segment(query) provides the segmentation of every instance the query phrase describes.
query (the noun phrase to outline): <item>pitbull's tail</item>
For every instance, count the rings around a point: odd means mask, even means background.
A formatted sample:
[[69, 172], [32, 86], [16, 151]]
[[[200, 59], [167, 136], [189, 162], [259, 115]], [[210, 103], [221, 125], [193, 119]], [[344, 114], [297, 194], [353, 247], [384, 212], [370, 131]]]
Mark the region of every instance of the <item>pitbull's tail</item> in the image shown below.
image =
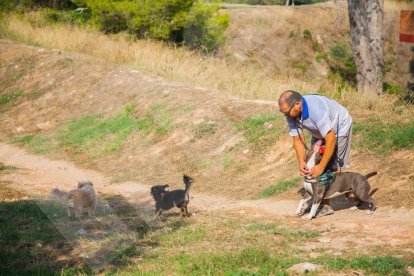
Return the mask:
[[367, 179], [373, 176], [377, 175], [377, 171], [376, 171], [369, 173], [366, 175], [365, 176]]
[[369, 197], [370, 197], [380, 188], [376, 188], [374, 189], [370, 192]]

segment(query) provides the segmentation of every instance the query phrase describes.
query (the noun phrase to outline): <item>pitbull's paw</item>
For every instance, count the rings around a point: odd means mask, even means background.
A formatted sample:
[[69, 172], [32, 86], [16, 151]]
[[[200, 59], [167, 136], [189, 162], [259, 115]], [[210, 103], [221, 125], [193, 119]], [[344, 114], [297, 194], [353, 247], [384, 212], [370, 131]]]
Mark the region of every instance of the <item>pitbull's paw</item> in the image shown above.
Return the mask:
[[358, 210], [357, 206], [352, 206], [354, 207], [350, 207], [349, 210], [353, 211]]
[[313, 217], [313, 215], [310, 215], [310, 214], [306, 216], [307, 221], [308, 220], [311, 220]]

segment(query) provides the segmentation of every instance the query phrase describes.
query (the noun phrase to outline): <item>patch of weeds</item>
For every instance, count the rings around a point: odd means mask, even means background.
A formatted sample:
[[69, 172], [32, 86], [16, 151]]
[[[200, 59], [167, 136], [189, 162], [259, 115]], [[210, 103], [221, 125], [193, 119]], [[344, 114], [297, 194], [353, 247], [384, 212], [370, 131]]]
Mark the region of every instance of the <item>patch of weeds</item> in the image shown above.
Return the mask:
[[173, 221], [169, 223], [168, 223], [167, 227], [169, 227], [174, 231], [175, 231], [183, 227], [188, 226], [188, 222], [183, 220], [177, 220]]
[[202, 160], [204, 161], [200, 162], [199, 168], [202, 169], [210, 169], [212, 168], [212, 164], [213, 164], [211, 160]]
[[29, 152], [36, 154], [48, 154], [57, 151], [58, 147], [54, 142], [52, 138], [51, 137], [41, 136], [28, 135], [24, 136], [20, 136], [16, 137], [12, 140], [12, 143], [25, 145], [24, 146], [29, 150]]
[[405, 261], [399, 258], [391, 256], [379, 256], [375, 257], [363, 255], [352, 259], [335, 258], [327, 257], [322, 257], [315, 260], [317, 262], [326, 266], [330, 269], [336, 270], [349, 269], [358, 269], [363, 270], [370, 273], [374, 273], [380, 275], [407, 275], [406, 267], [407, 265]]
[[414, 125], [412, 120], [407, 124], [397, 124], [393, 123], [385, 124], [376, 122], [354, 123], [353, 128], [353, 134], [361, 136], [356, 139], [355, 145], [360, 148], [367, 149], [378, 154], [386, 154], [396, 150], [407, 149], [414, 149]]
[[328, 61], [328, 55], [325, 53], [318, 53], [315, 58], [315, 60], [319, 63], [321, 63], [324, 59], [324, 61]]
[[42, 92], [35, 90], [33, 91], [32, 91], [26, 95], [27, 98], [31, 100], [35, 100], [41, 97], [43, 94]]
[[21, 136], [15, 137], [12, 141], [12, 143], [21, 144], [25, 144], [30, 143], [33, 139], [34, 136], [32, 135], [24, 135], [26, 136]]
[[234, 161], [234, 157], [231, 155], [227, 153], [226, 154], [225, 153], [221, 159], [221, 162], [224, 169], [228, 169], [233, 165]]
[[16, 91], [10, 94], [6, 95], [0, 97], [0, 106], [9, 103], [9, 102], [22, 96], [23, 92], [24, 91], [18, 90], [16, 90]]
[[322, 45], [318, 42], [316, 41], [312, 41], [312, 48], [314, 52], [322, 52]]
[[306, 72], [310, 65], [311, 64], [305, 61], [300, 61], [302, 62], [298, 62], [293, 64], [292, 65], [293, 68], [301, 70], [303, 73]]
[[269, 223], [265, 224], [261, 223], [254, 223], [242, 227], [249, 232], [255, 232], [257, 231], [266, 232], [267, 235], [280, 235], [287, 239], [289, 241], [301, 241], [316, 238], [320, 236], [320, 232], [318, 231], [301, 231], [303, 230], [298, 231], [279, 227], [279, 226], [274, 223]]
[[252, 144], [255, 150], [263, 149], [273, 144], [277, 140], [284, 130], [284, 124], [282, 124], [282, 118], [280, 115], [270, 114], [261, 114], [261, 115], [254, 117], [248, 119], [242, 122], [237, 124], [238, 130], [243, 132], [249, 144]]
[[183, 113], [187, 113], [192, 111], [196, 108], [195, 107], [193, 104], [186, 104], [182, 105], [177, 109]]
[[147, 116], [148, 116], [153, 119], [152, 120], [152, 127], [155, 131], [155, 132], [158, 136], [162, 136], [170, 132], [173, 128], [172, 121], [170, 115], [166, 109], [160, 104], [154, 104], [149, 107], [149, 109], [147, 112]]
[[0, 171], [13, 170], [18, 170], [19, 168], [14, 166], [0, 165]]
[[237, 163], [233, 164], [234, 169], [237, 171], [242, 172], [246, 170], [247, 166], [247, 164], [240, 162], [235, 162]]
[[195, 131], [195, 138], [199, 139], [207, 135], [211, 135], [215, 133], [217, 129], [217, 125], [215, 122], [209, 121], [203, 121], [197, 125], [194, 131]]
[[310, 40], [312, 39], [312, 35], [310, 30], [306, 29], [303, 31], [303, 38], [306, 40]]
[[397, 85], [393, 85], [388, 83], [384, 83], [383, 85], [383, 89], [385, 93], [393, 95], [403, 96], [403, 95], [405, 92], [404, 88], [401, 87]]
[[336, 42], [330, 49], [330, 53], [332, 58], [336, 61], [346, 62], [348, 59], [352, 54], [350, 49], [350, 45], [344, 42]]
[[105, 154], [119, 150], [123, 147], [123, 143], [134, 130], [140, 129], [142, 125], [140, 121], [131, 117], [132, 110], [126, 107], [124, 111], [114, 117], [112, 117], [105, 119], [100, 119], [98, 115], [92, 115], [86, 116], [80, 119], [69, 122], [67, 126], [58, 136], [59, 141], [64, 145], [77, 150], [99, 154]]
[[107, 263], [111, 263], [111, 264], [119, 266], [122, 265], [126, 265], [131, 262], [131, 257], [136, 257], [142, 255], [142, 251], [137, 245], [133, 244], [128, 244], [130, 245], [124, 245], [119, 248], [113, 252], [113, 255], [116, 256], [116, 257], [107, 261]]
[[356, 67], [351, 49], [350, 43], [342, 42], [336, 42], [330, 49], [330, 55], [331, 59], [329, 59], [329, 63], [330, 69], [332, 74], [340, 76], [342, 80], [346, 81], [352, 85], [356, 85]]
[[280, 181], [275, 184], [268, 187], [263, 190], [257, 194], [255, 198], [268, 198], [289, 190], [291, 188], [298, 186], [299, 183], [302, 178], [298, 177], [288, 180]]
[[205, 253], [190, 255], [183, 255], [176, 257], [175, 261], [178, 265], [178, 272], [182, 274], [201, 275], [267, 275], [271, 274], [271, 275], [282, 272], [294, 263], [299, 262], [298, 260], [293, 258], [291, 259], [273, 256], [265, 250], [253, 248], [247, 248], [238, 253]]
[[161, 239], [165, 242], [167, 247], [171, 244], [182, 246], [200, 241], [206, 237], [206, 230], [204, 226], [200, 225], [198, 226], [192, 225], [188, 227], [181, 227], [184, 225], [180, 224], [175, 227], [177, 228], [172, 228], [173, 232], [172, 232], [168, 234], [170, 235], [161, 237]]
[[58, 60], [56, 64], [57, 64], [57, 66], [61, 69], [69, 68], [69, 67], [73, 66], [74, 62], [75, 61], [71, 58], [67, 58], [66, 56], [66, 58]]

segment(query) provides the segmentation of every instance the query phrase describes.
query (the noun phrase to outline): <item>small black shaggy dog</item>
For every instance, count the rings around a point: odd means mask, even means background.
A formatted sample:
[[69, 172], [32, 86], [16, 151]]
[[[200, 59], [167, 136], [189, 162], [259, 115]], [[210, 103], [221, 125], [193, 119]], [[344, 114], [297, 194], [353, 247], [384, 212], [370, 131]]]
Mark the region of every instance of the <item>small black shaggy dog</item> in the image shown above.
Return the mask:
[[183, 175], [183, 181], [185, 185], [185, 190], [180, 189], [169, 191], [166, 189], [170, 185], [158, 185], [151, 187], [151, 194], [155, 201], [156, 215], [160, 216], [163, 211], [171, 209], [175, 206], [181, 209], [181, 216], [184, 217], [189, 216], [187, 208], [189, 201], [189, 191], [191, 186], [193, 182], [192, 178], [186, 175]]

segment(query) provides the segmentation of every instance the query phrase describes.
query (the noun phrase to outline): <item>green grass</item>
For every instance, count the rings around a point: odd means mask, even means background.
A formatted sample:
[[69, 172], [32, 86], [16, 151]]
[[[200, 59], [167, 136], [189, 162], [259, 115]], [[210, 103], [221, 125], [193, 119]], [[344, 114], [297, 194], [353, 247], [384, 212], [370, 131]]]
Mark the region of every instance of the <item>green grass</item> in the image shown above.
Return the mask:
[[177, 273], [184, 275], [266, 275], [280, 273], [277, 275], [288, 275], [283, 271], [299, 260], [295, 258], [287, 259], [279, 258], [270, 254], [267, 250], [258, 248], [247, 248], [235, 253], [199, 253], [195, 255], [190, 255], [186, 254], [178, 257], [174, 260], [178, 263]]
[[289, 190], [289, 189], [297, 186], [302, 178], [298, 177], [288, 180], [280, 181], [275, 184], [268, 187], [258, 193], [255, 198], [268, 198]]
[[217, 129], [217, 125], [215, 122], [207, 121], [203, 121], [196, 126], [194, 131], [195, 133], [195, 138], [199, 139], [205, 136], [214, 134], [215, 133]]
[[172, 123], [169, 115], [161, 105], [157, 104], [151, 106], [143, 117], [136, 119], [132, 116], [132, 108], [127, 107], [118, 115], [104, 119], [97, 115], [90, 115], [70, 122], [67, 126], [58, 136], [59, 141], [64, 145], [73, 149], [96, 154], [105, 154], [121, 150], [126, 139], [135, 131], [140, 131], [144, 134], [154, 133], [157, 137], [161, 137], [172, 130]]
[[[63, 260], [59, 260], [60, 255], [59, 248], [70, 247], [65, 239], [49, 220], [47, 215], [44, 213], [36, 202], [29, 200], [19, 200], [6, 202], [0, 200], [0, 242], [1, 246], [0, 255], [0, 270], [3, 275], [57, 275], [61, 273], [66, 274], [68, 265], [73, 266], [70, 269], [72, 275], [80, 273], [85, 274], [91, 274], [90, 269], [84, 264], [75, 264]], [[65, 210], [51, 203], [45, 203], [42, 208], [46, 208], [54, 214], [61, 216], [65, 216]]]
[[229, 169], [234, 163], [234, 157], [231, 155], [227, 153], [225, 154], [221, 157], [222, 168], [223, 167], [225, 169]]
[[24, 144], [32, 153], [41, 154], [47, 154], [58, 150], [67, 149], [76, 152], [82, 152], [94, 155], [103, 155], [121, 150], [128, 137], [135, 132], [140, 132], [145, 135], [152, 133], [154, 139], [159, 139], [171, 131], [173, 127], [169, 114], [162, 106], [157, 104], [150, 107], [143, 117], [137, 119], [133, 116], [131, 107], [125, 107], [123, 111], [113, 117], [103, 118], [97, 114], [85, 116], [81, 118], [70, 121], [53, 136], [37, 136], [33, 135], [19, 136], [13, 139], [11, 143]]
[[23, 93], [24, 92], [20, 90], [16, 90], [16, 91], [10, 94], [5, 95], [0, 97], [0, 106], [8, 104], [8, 103], [17, 98], [21, 97], [21, 96]]
[[214, 161], [207, 159], [209, 160], [205, 160], [201, 161], [198, 167], [201, 169], [207, 169], [207, 170], [212, 168], [213, 162]]
[[78, 120], [71, 121], [63, 131], [58, 136], [59, 141], [65, 146], [86, 152], [107, 153], [119, 150], [126, 139], [138, 126], [135, 120], [130, 116], [130, 112], [124, 110], [123, 112], [114, 117], [106, 119], [101, 119], [96, 115], [92, 115], [84, 117]]
[[19, 168], [14, 166], [0, 165], [0, 166], [0, 171], [12, 170], [16, 170]]
[[248, 119], [244, 121], [237, 124], [238, 130], [243, 132], [249, 144], [253, 145], [255, 150], [259, 150], [264, 149], [273, 144], [279, 137], [285, 129], [285, 125], [282, 119], [281, 115], [269, 114], [261, 114], [261, 115], [254, 117]]
[[47, 154], [55, 152], [58, 150], [58, 146], [54, 143], [53, 138], [45, 136], [24, 135], [26, 136], [20, 136], [16, 137], [11, 141], [12, 143], [25, 145], [29, 152], [36, 154]]
[[244, 229], [250, 232], [260, 231], [265, 233], [267, 235], [279, 235], [284, 237], [288, 241], [301, 241], [316, 238], [320, 236], [320, 232], [316, 231], [302, 231], [292, 230], [285, 228], [281, 227], [274, 223], [269, 223], [265, 224], [261, 223], [254, 223], [243, 226]]
[[381, 122], [374, 121], [362, 123], [354, 123], [353, 128], [353, 134], [359, 137], [354, 143], [356, 147], [368, 150], [378, 154], [387, 154], [394, 151], [405, 149], [414, 149], [414, 121], [412, 120], [407, 123], [403, 123], [387, 122], [381, 119]]
[[407, 264], [403, 259], [391, 256], [372, 256], [360, 255], [362, 256], [355, 257], [351, 259], [337, 258], [333, 258], [330, 256], [325, 257], [321, 257], [315, 260], [316, 263], [322, 264], [328, 268], [333, 270], [354, 269], [359, 269], [369, 273], [372, 273], [378, 275], [408, 275], [406, 270]]
[[148, 116], [152, 117], [153, 125], [154, 130], [155, 128], [155, 132], [158, 136], [162, 136], [170, 132], [173, 128], [171, 117], [168, 111], [160, 104], [154, 104], [149, 107], [149, 111], [147, 111], [147, 116]]
[[[85, 227], [89, 233], [84, 238], [74, 237], [76, 243], [91, 242], [91, 246], [103, 250], [103, 254], [99, 255], [107, 265], [102, 272], [106, 275], [120, 274], [151, 275], [287, 275], [287, 269], [296, 263], [307, 262], [321, 264], [325, 271], [333, 273], [348, 272], [352, 269], [360, 270], [368, 274], [383, 275], [406, 275], [406, 269], [412, 262], [392, 256], [369, 256], [363, 255], [346, 258], [326, 255], [316, 258], [308, 258], [305, 252], [294, 247], [299, 244], [320, 237], [320, 231], [289, 229], [286, 225], [254, 218], [225, 216], [221, 213], [199, 215], [189, 219], [181, 219], [177, 216], [168, 216], [163, 220], [151, 221], [136, 214], [141, 214], [121, 196], [103, 195], [102, 199], [114, 209], [109, 215], [99, 211], [93, 220], [85, 220], [82, 224], [66, 219], [66, 211], [62, 206], [47, 200], [38, 201], [24, 200], [5, 201], [3, 186], [0, 195], [0, 243], [2, 247], [0, 251], [0, 269], [3, 274], [50, 275], [85, 275], [94, 273], [82, 258], [78, 258], [67, 239], [67, 233], [62, 235], [61, 228], [68, 229], [70, 233]], [[137, 237], [128, 239], [123, 230], [115, 231], [109, 239], [98, 238], [93, 235], [88, 225], [95, 229], [113, 229], [114, 222], [121, 220], [131, 230], [129, 234]], [[112, 246], [115, 240], [117, 246], [110, 249], [110, 254], [106, 255], [106, 246]], [[91, 248], [91, 253], [100, 251]], [[54, 226], [58, 222], [58, 229]], [[17, 196], [10, 194], [13, 198]]]

